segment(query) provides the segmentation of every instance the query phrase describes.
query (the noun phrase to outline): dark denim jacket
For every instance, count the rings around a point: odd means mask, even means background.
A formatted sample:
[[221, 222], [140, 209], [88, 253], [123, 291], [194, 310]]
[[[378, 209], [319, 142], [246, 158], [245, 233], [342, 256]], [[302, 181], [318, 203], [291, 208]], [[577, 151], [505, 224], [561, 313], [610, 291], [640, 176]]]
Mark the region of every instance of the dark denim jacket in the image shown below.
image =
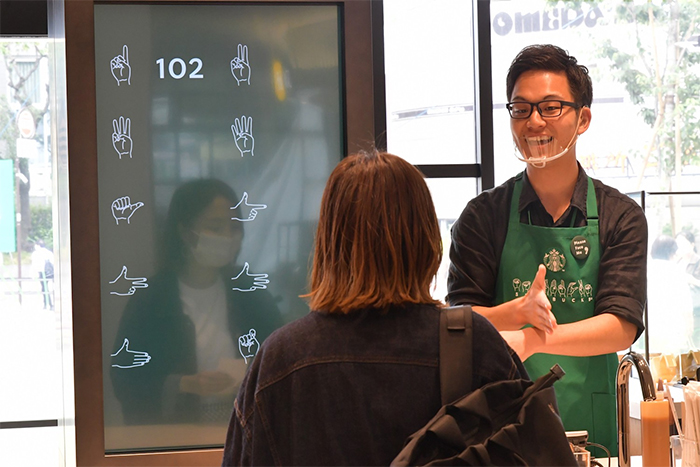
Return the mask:
[[[246, 376], [235, 404], [227, 435], [223, 465], [388, 465], [401, 449], [407, 437], [427, 423], [441, 407], [438, 362], [439, 311], [435, 306], [413, 305], [381, 313], [374, 309], [343, 315], [332, 315], [314, 312], [276, 331], [263, 343]], [[475, 313], [473, 325], [473, 387], [499, 380], [527, 377], [522, 365], [492, 325], [484, 318]]]

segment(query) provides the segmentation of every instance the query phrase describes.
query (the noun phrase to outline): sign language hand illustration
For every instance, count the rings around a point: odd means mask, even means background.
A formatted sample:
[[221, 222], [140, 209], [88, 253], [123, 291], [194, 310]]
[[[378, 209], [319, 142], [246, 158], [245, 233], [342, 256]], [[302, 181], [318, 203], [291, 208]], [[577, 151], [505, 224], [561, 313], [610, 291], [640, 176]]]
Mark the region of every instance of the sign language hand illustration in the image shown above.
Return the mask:
[[118, 277], [109, 283], [113, 285], [112, 290], [110, 294], [121, 296], [130, 296], [134, 294], [137, 288], [148, 288], [147, 279], [146, 277], [135, 278], [127, 276], [127, 267], [124, 265]]
[[[232, 217], [232, 220], [243, 222], [251, 221], [255, 219], [258, 213], [258, 210], [266, 209], [268, 205], [262, 204], [252, 204], [248, 203], [248, 193], [244, 192], [241, 200], [234, 206], [230, 209], [235, 210], [244, 205], [246, 208], [250, 208], [250, 214], [246, 217]], [[244, 216], [244, 213], [241, 213], [241, 216]]]
[[121, 115], [118, 120], [116, 119], [113, 120], [113, 129], [112, 140], [114, 149], [118, 154], [120, 159], [124, 156], [128, 155], [130, 159], [132, 156], [132, 140], [130, 136], [130, 118], [125, 118]]
[[113, 76], [117, 82], [118, 86], [125, 81], [127, 85], [130, 85], [131, 69], [129, 64], [128, 51], [128, 46], [124, 44], [122, 54], [115, 57], [110, 61], [110, 68]]
[[118, 351], [110, 356], [113, 357], [112, 363], [112, 367], [125, 369], [143, 366], [151, 361], [151, 357], [147, 352], [130, 350], [129, 347], [129, 342], [128, 338], [125, 338], [122, 345]]
[[243, 335], [238, 338], [238, 348], [247, 365], [249, 358], [253, 358], [257, 353], [259, 349], [260, 345], [256, 338], [256, 333], [255, 329], [250, 329], [249, 333]]
[[231, 62], [231, 71], [233, 76], [236, 80], [239, 87], [242, 82], [247, 82], [250, 86], [250, 79], [251, 71], [248, 58], [248, 50], [247, 45], [238, 44], [238, 56], [233, 58]]
[[236, 118], [233, 125], [231, 127], [236, 146], [240, 152], [242, 158], [247, 153], [254, 157], [254, 139], [252, 135], [252, 117], [248, 117], [242, 116], [240, 119]]
[[130, 223], [130, 219], [133, 214], [140, 208], [145, 204], [142, 202], [132, 203], [129, 196], [125, 196], [116, 199], [112, 202], [111, 207], [112, 214], [116, 221], [117, 225], [119, 224], [119, 220], [127, 220], [127, 223]]
[[269, 282], [268, 278], [268, 274], [264, 273], [260, 274], [253, 274], [249, 273], [249, 263], [245, 262], [244, 267], [238, 275], [232, 278], [234, 282], [234, 287], [231, 289], [242, 292], [250, 292], [259, 289], [266, 289]]

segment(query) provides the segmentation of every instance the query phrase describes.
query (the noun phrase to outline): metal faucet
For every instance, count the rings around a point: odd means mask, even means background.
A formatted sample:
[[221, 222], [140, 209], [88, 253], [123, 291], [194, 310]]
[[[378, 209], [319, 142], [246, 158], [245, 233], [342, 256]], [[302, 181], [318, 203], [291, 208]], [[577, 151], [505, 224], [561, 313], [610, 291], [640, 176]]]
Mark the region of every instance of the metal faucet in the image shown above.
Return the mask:
[[644, 401], [656, 400], [656, 392], [652, 375], [647, 362], [644, 357], [632, 351], [623, 356], [618, 366], [616, 379], [617, 383], [617, 412], [618, 434], [618, 467], [630, 467], [629, 439], [630, 424], [629, 420], [629, 389], [628, 387], [632, 365], [636, 367], [640, 382]]

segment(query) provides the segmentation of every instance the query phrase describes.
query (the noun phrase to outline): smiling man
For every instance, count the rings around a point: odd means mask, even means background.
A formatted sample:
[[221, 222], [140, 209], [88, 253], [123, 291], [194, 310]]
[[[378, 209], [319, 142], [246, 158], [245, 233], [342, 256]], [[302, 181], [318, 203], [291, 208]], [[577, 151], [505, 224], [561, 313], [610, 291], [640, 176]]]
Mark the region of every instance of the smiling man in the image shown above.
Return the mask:
[[507, 95], [513, 140], [526, 169], [497, 188], [486, 191], [470, 201], [453, 228], [447, 298], [450, 304], [472, 304], [475, 311], [487, 317], [524, 361], [533, 380], [558, 362], [567, 374], [555, 387], [565, 430], [588, 430], [589, 440], [604, 445], [616, 455], [615, 394], [615, 374], [618, 362], [615, 352], [628, 348], [644, 330], [643, 311], [646, 295], [647, 226], [643, 211], [633, 200], [587, 175], [576, 159], [576, 141], [591, 124], [592, 85], [587, 68], [561, 48], [551, 45], [537, 45], [524, 48], [512, 62], [507, 78]]

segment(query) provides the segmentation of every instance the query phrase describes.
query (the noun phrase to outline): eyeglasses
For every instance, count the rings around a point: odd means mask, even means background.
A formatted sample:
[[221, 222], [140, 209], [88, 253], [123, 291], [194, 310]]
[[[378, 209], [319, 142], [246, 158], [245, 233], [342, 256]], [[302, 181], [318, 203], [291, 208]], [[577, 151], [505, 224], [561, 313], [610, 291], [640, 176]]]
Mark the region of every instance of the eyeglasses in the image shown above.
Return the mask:
[[525, 102], [512, 102], [505, 104], [510, 114], [511, 118], [516, 119], [529, 119], [535, 106], [540, 114], [543, 118], [554, 118], [560, 116], [562, 113], [564, 105], [578, 109], [582, 107], [574, 102], [572, 102], [557, 100], [546, 100], [535, 103]]

